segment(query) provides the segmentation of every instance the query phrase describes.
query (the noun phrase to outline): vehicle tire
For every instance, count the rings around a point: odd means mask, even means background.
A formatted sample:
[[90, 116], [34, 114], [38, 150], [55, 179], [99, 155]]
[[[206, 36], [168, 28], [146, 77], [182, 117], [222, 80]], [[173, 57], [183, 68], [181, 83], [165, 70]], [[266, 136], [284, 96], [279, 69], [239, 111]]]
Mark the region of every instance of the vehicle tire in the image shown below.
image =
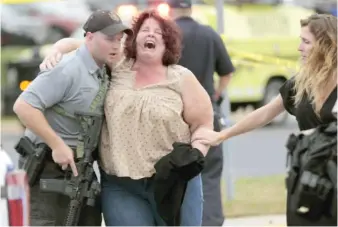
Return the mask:
[[[261, 106], [268, 104], [268, 103], [279, 95], [279, 91], [280, 87], [284, 84], [285, 80], [279, 79], [274, 79], [270, 81], [269, 81], [266, 87], [265, 92], [263, 99], [261, 103]], [[289, 114], [285, 111], [282, 113], [273, 120], [271, 121], [269, 125], [283, 125], [288, 119]]]

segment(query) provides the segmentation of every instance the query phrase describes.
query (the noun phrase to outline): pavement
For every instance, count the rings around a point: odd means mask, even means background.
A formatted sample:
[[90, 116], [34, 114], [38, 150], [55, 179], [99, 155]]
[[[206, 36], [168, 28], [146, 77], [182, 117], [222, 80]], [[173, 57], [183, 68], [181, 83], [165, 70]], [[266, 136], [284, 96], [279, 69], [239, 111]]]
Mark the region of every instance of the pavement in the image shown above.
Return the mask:
[[224, 223], [223, 222], [223, 226], [287, 226], [286, 223], [286, 216], [284, 215], [270, 215], [266, 216], [252, 216], [248, 217], [234, 218], [226, 219]]
[[[282, 227], [283, 226], [287, 226], [286, 223], [286, 216], [284, 215], [269, 215], [267, 216], [253, 216], [249, 217], [233, 218], [225, 220], [223, 224], [223, 226], [272, 226], [278, 226]], [[101, 227], [105, 227], [106, 226], [103, 219]]]
[[[256, 216], [246, 217], [236, 218], [226, 219], [224, 223], [223, 222], [223, 226], [272, 226], [278, 226], [282, 227], [283, 226], [287, 226], [286, 223], [286, 216], [284, 215], [270, 215], [266, 216]], [[101, 227], [105, 227], [106, 226], [103, 219]]]

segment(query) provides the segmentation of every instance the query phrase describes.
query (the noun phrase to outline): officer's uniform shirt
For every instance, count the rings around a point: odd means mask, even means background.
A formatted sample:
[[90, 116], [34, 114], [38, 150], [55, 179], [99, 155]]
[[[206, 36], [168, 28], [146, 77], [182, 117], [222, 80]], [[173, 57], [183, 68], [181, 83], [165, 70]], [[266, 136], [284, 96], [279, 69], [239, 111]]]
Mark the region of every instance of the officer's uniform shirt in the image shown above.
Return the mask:
[[[77, 111], [88, 111], [92, 101], [96, 96], [99, 89], [100, 78], [102, 75], [102, 71], [98, 66], [92, 57], [86, 46], [82, 45], [79, 49], [63, 57], [59, 64], [51, 70], [41, 72], [20, 96], [27, 103], [43, 112], [48, 122], [55, 132], [70, 146], [76, 146], [80, 128], [78, 121], [59, 114], [51, 108], [56, 105], [64, 109], [67, 113], [72, 114]], [[44, 142], [31, 131], [26, 129], [25, 134], [36, 144]], [[102, 110], [103, 113], [103, 105]]]
[[213, 75], [215, 71], [220, 76], [226, 75], [234, 71], [234, 67], [227, 52], [223, 42], [219, 35], [210, 27], [198, 23], [190, 17], [181, 17], [176, 20], [176, 22], [181, 29], [183, 37], [183, 49], [181, 58], [178, 64], [190, 69], [211, 97], [215, 92]]

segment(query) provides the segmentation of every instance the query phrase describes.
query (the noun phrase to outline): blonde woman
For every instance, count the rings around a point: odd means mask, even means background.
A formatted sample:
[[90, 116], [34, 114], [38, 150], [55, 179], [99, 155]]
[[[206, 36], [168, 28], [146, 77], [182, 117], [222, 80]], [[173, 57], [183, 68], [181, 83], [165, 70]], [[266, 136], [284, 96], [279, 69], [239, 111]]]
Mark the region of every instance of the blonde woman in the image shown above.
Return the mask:
[[[337, 18], [331, 15], [318, 14], [310, 16], [308, 19], [301, 20], [301, 33], [300, 35], [301, 41], [298, 49], [301, 55], [301, 69], [293, 78], [287, 81], [280, 89], [280, 95], [268, 104], [251, 113], [235, 125], [220, 132], [216, 132], [211, 130], [200, 130], [195, 139], [207, 138], [204, 143], [211, 145], [217, 145], [230, 138], [250, 131], [263, 126], [267, 124], [285, 110], [295, 117], [301, 131], [310, 129], [336, 120], [332, 110], [337, 98]], [[300, 225], [305, 226], [318, 225], [327, 226], [332, 225], [336, 226], [337, 220], [327, 218], [323, 218], [318, 222], [311, 222], [299, 217], [288, 210], [287, 215], [287, 219], [288, 225]], [[290, 197], [288, 194], [288, 202]]]

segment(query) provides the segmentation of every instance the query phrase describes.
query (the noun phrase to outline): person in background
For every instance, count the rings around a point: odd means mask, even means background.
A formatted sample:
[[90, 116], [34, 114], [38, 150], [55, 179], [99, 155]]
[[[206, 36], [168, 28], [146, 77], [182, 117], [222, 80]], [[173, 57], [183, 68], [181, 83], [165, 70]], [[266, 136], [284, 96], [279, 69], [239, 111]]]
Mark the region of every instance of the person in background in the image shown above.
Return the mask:
[[[111, 81], [105, 104], [105, 121], [101, 135], [100, 158], [99, 164], [101, 172], [103, 215], [107, 226], [117, 225], [122, 226], [141, 225], [152, 226], [165, 224], [159, 215], [155, 205], [153, 187], [154, 166], [157, 161], [172, 151], [172, 144], [176, 142], [189, 143], [193, 140], [192, 147], [196, 148], [206, 155], [209, 148], [193, 138], [198, 129], [206, 127], [211, 130], [213, 123], [213, 111], [211, 101], [207, 93], [190, 70], [177, 64], [181, 53], [181, 37], [179, 29], [172, 20], [162, 18], [153, 10], [143, 12], [135, 20], [132, 27], [135, 37], [127, 37], [124, 50], [124, 54], [119, 62], [111, 65]], [[200, 226], [202, 222], [203, 196], [201, 174], [189, 180], [181, 210], [181, 226]], [[58, 61], [55, 57], [76, 49], [81, 41], [68, 38], [59, 41], [55, 44], [51, 53], [41, 64], [41, 68], [57, 67]]]
[[[267, 124], [285, 110], [295, 117], [301, 131], [312, 129], [324, 124], [328, 124], [337, 120], [332, 111], [337, 99], [337, 18], [331, 15], [321, 14], [316, 14], [300, 21], [301, 29], [300, 35], [301, 41], [298, 49], [301, 55], [301, 67], [299, 72], [293, 77], [285, 82], [280, 89], [280, 93], [276, 98], [266, 105], [252, 112], [239, 122], [233, 126], [220, 132], [217, 132], [206, 129], [205, 131], [201, 130], [201, 137], [197, 136], [200, 139], [210, 137], [203, 142], [213, 146], [217, 145], [223, 141], [238, 135], [254, 130]], [[290, 202], [293, 198], [288, 189], [287, 200], [287, 222], [288, 226], [337, 226], [337, 219], [323, 216], [318, 222], [311, 221], [301, 217], [290, 211]]]
[[[191, 17], [192, 11], [192, 0], [166, 0], [170, 8], [170, 17], [175, 20], [176, 24], [180, 27], [183, 36], [182, 45], [183, 47], [181, 57], [178, 64], [183, 66], [191, 70], [201, 84], [206, 90], [212, 101], [214, 110], [214, 130], [219, 131], [221, 128], [219, 118], [221, 114], [220, 106], [216, 103], [222, 98], [222, 94], [225, 90], [230, 81], [234, 68], [221, 37], [210, 27], [199, 23]], [[221, 189], [221, 179], [223, 167], [223, 158], [222, 145], [211, 147], [206, 157], [205, 165], [202, 174], [204, 200], [203, 217], [203, 226], [222, 226], [224, 222], [224, 213], [222, 208]], [[220, 78], [215, 90], [214, 73], [216, 72]], [[225, 103], [230, 101], [224, 98]]]

